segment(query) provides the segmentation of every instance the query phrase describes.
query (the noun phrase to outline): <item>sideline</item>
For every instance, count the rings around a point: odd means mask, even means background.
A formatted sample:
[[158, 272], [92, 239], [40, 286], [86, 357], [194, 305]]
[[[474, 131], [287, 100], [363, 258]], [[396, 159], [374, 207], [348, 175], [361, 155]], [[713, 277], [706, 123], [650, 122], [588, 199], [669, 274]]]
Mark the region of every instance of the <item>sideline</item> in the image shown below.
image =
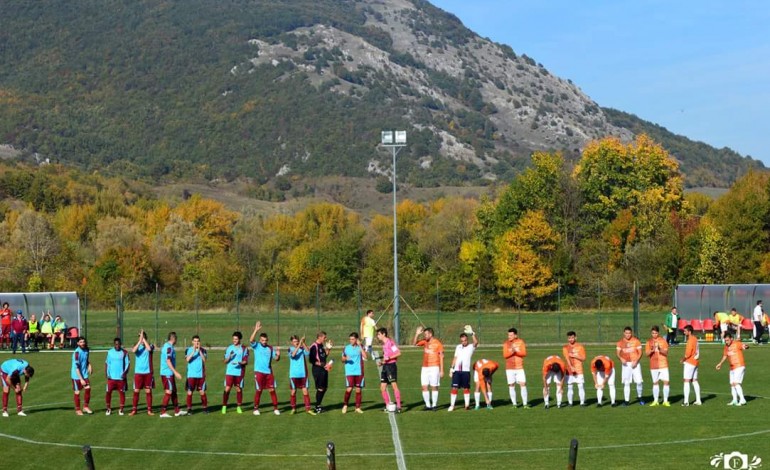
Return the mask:
[[390, 423], [393, 441], [395, 450], [397, 466], [399, 470], [406, 470], [406, 467], [402, 445], [400, 439], [398, 427], [394, 412], [388, 412], [389, 423]]

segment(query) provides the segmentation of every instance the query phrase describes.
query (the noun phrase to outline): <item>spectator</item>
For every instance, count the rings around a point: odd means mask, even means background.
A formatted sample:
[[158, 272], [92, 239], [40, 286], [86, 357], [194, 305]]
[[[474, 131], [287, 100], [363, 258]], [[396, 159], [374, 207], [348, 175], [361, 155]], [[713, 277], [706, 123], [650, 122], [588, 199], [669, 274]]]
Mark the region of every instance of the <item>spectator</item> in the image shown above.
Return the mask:
[[764, 329], [763, 318], [765, 313], [763, 307], [762, 300], [758, 300], [753, 312], [754, 332], [754, 344], [759, 344], [764, 333]]
[[16, 354], [19, 345], [21, 345], [22, 353], [26, 353], [26, 344], [25, 340], [28, 333], [28, 321], [24, 318], [22, 310], [17, 310], [15, 318], [12, 321], [10, 329], [11, 330], [12, 346], [13, 354]]

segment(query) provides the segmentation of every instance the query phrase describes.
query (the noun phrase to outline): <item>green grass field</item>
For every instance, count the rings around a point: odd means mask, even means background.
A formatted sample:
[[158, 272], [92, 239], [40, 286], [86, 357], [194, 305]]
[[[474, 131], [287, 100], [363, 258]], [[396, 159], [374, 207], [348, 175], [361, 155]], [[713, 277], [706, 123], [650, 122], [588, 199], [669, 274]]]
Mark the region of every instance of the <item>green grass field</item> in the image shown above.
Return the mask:
[[[406, 348], [398, 369], [406, 411], [395, 417], [406, 468], [469, 466], [484, 468], [566, 468], [570, 439], [579, 439], [579, 468], [707, 468], [712, 455], [737, 451], [769, 460], [770, 417], [770, 374], [766, 373], [770, 354], [769, 346], [752, 347], [746, 353], [748, 371], [743, 385], [749, 404], [741, 409], [725, 406], [731, 398], [726, 369], [718, 372], [713, 369], [722, 354], [719, 345], [702, 345], [700, 375], [704, 406], [681, 408], [681, 366], [671, 367], [673, 407], [596, 408], [593, 385], [586, 386], [589, 406], [547, 410], [543, 407], [540, 368], [545, 355], [560, 352], [560, 346], [532, 346], [526, 364], [530, 402], [534, 409], [511, 408], [503, 370], [495, 374], [495, 408], [491, 410], [445, 412], [449, 401], [448, 378], [443, 380], [439, 412], [424, 412], [419, 386], [420, 351]], [[335, 366], [330, 375], [331, 386], [324, 403], [328, 412], [315, 417], [303, 413], [288, 415], [287, 362], [276, 363], [279, 399], [284, 415], [250, 415], [254, 386], [247, 380], [245, 414], [220, 415], [223, 369], [220, 361], [210, 360], [208, 370], [210, 402], [215, 413], [161, 420], [156, 416], [104, 416], [103, 351], [92, 351], [94, 370], [92, 407], [97, 414], [80, 417], [74, 414], [69, 379], [70, 351], [29, 353], [25, 357], [38, 370], [25, 397], [26, 418], [16, 417], [11, 404], [11, 417], [0, 419], [0, 447], [5, 455], [17, 455], [13, 468], [51, 468], [53, 461], [57, 469], [84, 468], [81, 445], [91, 444], [97, 468], [125, 468], [141, 465], [148, 468], [276, 468], [283, 465], [298, 468], [325, 468], [325, 447], [328, 440], [336, 443], [338, 468], [397, 469], [396, 451], [388, 415], [383, 413], [374, 363], [367, 362], [367, 386], [364, 391], [364, 415], [340, 414], [343, 391], [343, 369]], [[499, 360], [503, 332], [482, 337], [485, 344], [474, 356]], [[615, 353], [613, 344], [587, 345], [588, 356]], [[652, 394], [648, 368], [644, 363], [646, 399]], [[679, 358], [683, 346], [674, 347], [672, 357]], [[159, 405], [162, 391], [155, 390], [154, 404]], [[210, 358], [217, 359], [224, 351], [211, 350]], [[455, 340], [445, 340], [448, 350], [453, 351]], [[618, 397], [622, 401], [622, 385], [618, 382]], [[13, 357], [3, 352], [0, 361]], [[338, 358], [340, 350], [336, 348], [331, 357]], [[528, 339], [527, 331], [521, 330], [522, 338]], [[269, 400], [265, 393], [262, 409]]]

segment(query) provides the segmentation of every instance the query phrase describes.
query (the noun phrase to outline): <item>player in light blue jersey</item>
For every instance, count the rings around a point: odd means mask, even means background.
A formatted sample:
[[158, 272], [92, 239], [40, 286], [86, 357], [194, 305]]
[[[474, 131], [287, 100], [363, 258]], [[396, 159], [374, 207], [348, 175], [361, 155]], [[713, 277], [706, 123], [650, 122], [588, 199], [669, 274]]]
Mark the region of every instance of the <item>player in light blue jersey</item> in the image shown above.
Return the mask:
[[147, 410], [147, 415], [153, 415], [152, 408], [152, 390], [154, 386], [153, 354], [156, 347], [148, 341], [146, 333], [142, 328], [139, 333], [138, 341], [134, 346], [131, 351], [135, 356], [133, 397], [132, 410], [129, 415], [134, 416], [137, 412], [140, 390], [144, 389], [146, 398]]
[[[91, 391], [90, 380], [90, 376], [92, 372], [92, 367], [89, 358], [89, 350], [85, 338], [79, 337], [77, 343], [77, 347], [72, 356], [71, 375], [71, 380], [74, 396], [75, 411], [77, 415], [90, 414], [94, 412], [89, 408]], [[84, 397], [83, 402], [84, 406], [82, 410], [80, 396], [82, 390]]]
[[305, 342], [305, 337], [299, 338], [293, 334], [290, 339], [291, 343], [289, 350], [290, 365], [289, 370], [290, 394], [291, 414], [296, 414], [296, 392], [299, 387], [302, 392], [305, 407], [307, 413], [313, 415], [317, 414], [311, 408], [307, 385], [308, 379], [306, 358], [309, 354]]
[[192, 344], [185, 350], [185, 359], [187, 363], [187, 380], [186, 385], [187, 395], [186, 402], [188, 415], [192, 414], [192, 396], [194, 391], [198, 391], [201, 398], [201, 402], [204, 413], [208, 413], [206, 390], [206, 375], [205, 371], [207, 358], [207, 351], [201, 345], [200, 337], [196, 335], [192, 337]]
[[[14, 387], [18, 416], [26, 416], [22, 407], [22, 399], [23, 393], [27, 390], [29, 382], [34, 374], [34, 370], [27, 361], [19, 359], [11, 359], [4, 362], [0, 366], [0, 383], [2, 383], [3, 392], [2, 403], [2, 417], [9, 417], [7, 409], [9, 398], [10, 388]], [[25, 385], [21, 388], [21, 376], [25, 376]]]
[[246, 367], [248, 363], [249, 353], [247, 347], [241, 344], [243, 334], [239, 331], [235, 331], [232, 336], [232, 344], [228, 346], [225, 352], [223, 361], [226, 365], [223, 397], [222, 406], [222, 414], [226, 414], [230, 391], [234, 386], [236, 390], [236, 411], [238, 414], [242, 413], [243, 387]]
[[160, 418], [169, 418], [173, 416], [166, 412], [169, 401], [171, 401], [174, 407], [174, 416], [182, 416], [186, 415], [186, 411], [180, 410], [175, 379], [182, 379], [181, 375], [176, 369], [176, 358], [175, 345], [177, 338], [176, 332], [170, 332], [167, 338], [167, 342], [162, 346], [160, 357], [160, 374], [164, 389], [164, 395], [162, 400]]
[[119, 395], [119, 415], [123, 417], [125, 402], [125, 392], [127, 388], [126, 381], [130, 363], [128, 352], [122, 348], [122, 342], [117, 336], [114, 340], [114, 347], [107, 351], [105, 363], [105, 373], [107, 381], [105, 398], [106, 408], [106, 416], [111, 414], [112, 391], [118, 391]]
[[275, 392], [275, 380], [272, 368], [272, 360], [276, 361], [280, 360], [280, 352], [278, 347], [274, 348], [268, 344], [268, 337], [266, 333], [261, 333], [259, 337], [259, 342], [255, 342], [258, 332], [262, 326], [260, 321], [257, 321], [254, 329], [250, 337], [250, 345], [254, 352], [254, 369], [255, 385], [254, 408], [253, 415], [259, 415], [259, 405], [262, 392], [265, 388], [269, 391], [274, 410], [274, 414], [279, 415], [278, 402], [277, 396]]
[[349, 344], [344, 347], [342, 355], [342, 360], [344, 364], [346, 387], [342, 411], [343, 414], [347, 413], [348, 404], [353, 388], [355, 388], [355, 413], [364, 413], [361, 408], [362, 398], [362, 389], [364, 386], [364, 371], [363, 362], [367, 357], [367, 353], [359, 339], [358, 333], [352, 332], [349, 336]]

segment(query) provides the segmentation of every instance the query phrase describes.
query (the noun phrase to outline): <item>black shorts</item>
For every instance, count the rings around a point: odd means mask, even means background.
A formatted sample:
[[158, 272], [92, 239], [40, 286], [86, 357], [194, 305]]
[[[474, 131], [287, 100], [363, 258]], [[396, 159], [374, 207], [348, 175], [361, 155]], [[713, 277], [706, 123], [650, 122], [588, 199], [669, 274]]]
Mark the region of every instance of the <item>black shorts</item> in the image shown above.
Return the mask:
[[312, 373], [316, 389], [326, 390], [328, 387], [328, 371], [324, 367], [313, 365], [312, 369]]
[[455, 371], [452, 376], [452, 383], [450, 387], [460, 389], [469, 389], [471, 376], [469, 371]]
[[397, 382], [397, 363], [386, 363], [388, 364], [383, 364], [382, 368], [381, 379], [381, 383], [389, 384]]

